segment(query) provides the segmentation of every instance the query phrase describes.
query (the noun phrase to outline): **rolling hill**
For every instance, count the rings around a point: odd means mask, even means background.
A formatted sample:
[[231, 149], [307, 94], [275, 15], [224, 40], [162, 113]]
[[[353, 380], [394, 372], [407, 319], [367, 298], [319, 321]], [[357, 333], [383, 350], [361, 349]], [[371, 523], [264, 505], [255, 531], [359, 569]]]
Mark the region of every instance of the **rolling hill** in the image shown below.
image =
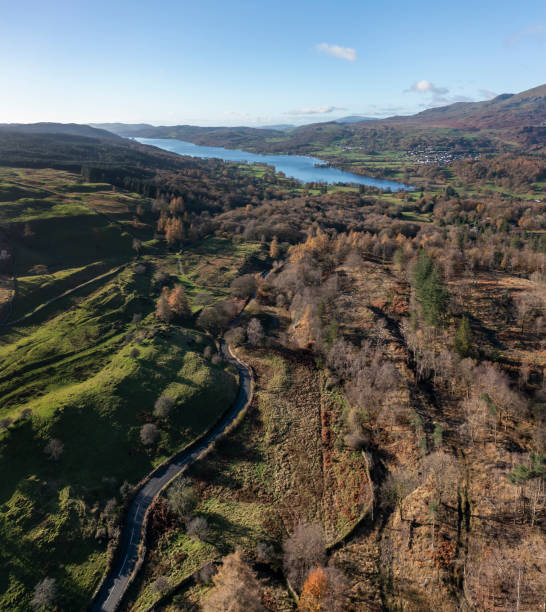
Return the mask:
[[425, 145], [440, 146], [450, 146], [475, 150], [477, 145], [476, 137], [469, 138], [468, 133], [483, 133], [482, 143], [477, 146], [482, 151], [502, 150], [507, 142], [543, 146], [546, 138], [546, 84], [517, 94], [503, 94], [491, 100], [479, 102], [461, 102], [441, 107], [429, 109], [412, 116], [397, 116], [379, 120], [351, 117], [334, 121], [309, 124], [287, 131], [243, 127], [153, 126], [149, 125], [97, 124], [99, 128], [110, 130], [121, 136], [159, 138], [173, 138], [193, 142], [200, 145], [221, 146], [265, 153], [285, 153], [302, 154], [320, 151], [331, 146], [349, 146], [381, 151]]
[[385, 120], [390, 123], [429, 125], [467, 129], [469, 128], [494, 129], [516, 128], [527, 125], [542, 126], [546, 124], [546, 84], [517, 94], [502, 94], [488, 101], [476, 102], [460, 102], [446, 106], [429, 109], [415, 115], [407, 117], [396, 117]]
[[65, 124], [59, 123], [39, 122], [41, 123], [25, 124], [16, 123], [8, 124], [0, 124], [0, 133], [9, 132], [15, 132], [29, 134], [61, 134], [75, 136], [80, 136], [93, 138], [114, 139], [119, 140], [120, 136], [114, 132], [81, 124], [69, 123]]

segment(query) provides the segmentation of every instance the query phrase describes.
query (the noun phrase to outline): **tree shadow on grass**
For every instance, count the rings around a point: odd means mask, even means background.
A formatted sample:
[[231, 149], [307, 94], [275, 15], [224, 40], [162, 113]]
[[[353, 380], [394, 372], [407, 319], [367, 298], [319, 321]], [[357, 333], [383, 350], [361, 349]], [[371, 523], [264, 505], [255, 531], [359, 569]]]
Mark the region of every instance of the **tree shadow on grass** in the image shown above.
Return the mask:
[[234, 540], [238, 544], [248, 543], [249, 540], [257, 540], [262, 534], [244, 525], [235, 522], [218, 513], [211, 512], [202, 514], [207, 520], [210, 531], [210, 534], [203, 540], [208, 543], [214, 545], [223, 555], [227, 554], [233, 550]]

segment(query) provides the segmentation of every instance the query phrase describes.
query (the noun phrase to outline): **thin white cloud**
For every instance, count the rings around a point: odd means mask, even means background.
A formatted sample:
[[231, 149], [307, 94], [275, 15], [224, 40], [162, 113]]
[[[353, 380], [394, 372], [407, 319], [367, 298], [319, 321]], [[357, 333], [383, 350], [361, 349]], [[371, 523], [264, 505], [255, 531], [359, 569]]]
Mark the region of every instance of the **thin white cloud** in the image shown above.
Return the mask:
[[428, 80], [424, 79], [414, 83], [411, 87], [409, 91], [412, 91], [420, 93], [432, 93], [438, 95], [442, 95], [447, 94], [449, 90], [444, 87], [438, 87]]
[[331, 112], [346, 110], [346, 109], [342, 107], [330, 106], [322, 106], [324, 107], [306, 108], [289, 111], [282, 114], [293, 116], [309, 115], [326, 114], [333, 113]]
[[498, 96], [498, 94], [497, 93], [487, 89], [479, 89], [478, 92], [481, 97], [487, 100], [493, 99], [494, 98]]
[[510, 47], [514, 45], [519, 42], [523, 38], [533, 38], [538, 41], [542, 41], [546, 40], [546, 27], [542, 24], [535, 24], [525, 29], [515, 33], [513, 36], [506, 40], [506, 44]]
[[357, 60], [357, 53], [355, 49], [326, 43], [321, 43], [315, 46], [319, 52], [327, 54], [337, 58], [346, 60], [351, 62]]

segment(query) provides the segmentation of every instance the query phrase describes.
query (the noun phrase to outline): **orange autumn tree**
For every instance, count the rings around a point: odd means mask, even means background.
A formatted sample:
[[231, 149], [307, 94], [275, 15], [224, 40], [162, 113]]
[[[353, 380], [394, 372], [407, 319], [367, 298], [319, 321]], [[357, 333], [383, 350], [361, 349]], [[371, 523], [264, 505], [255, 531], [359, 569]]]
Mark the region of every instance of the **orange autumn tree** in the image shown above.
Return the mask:
[[166, 221], [165, 228], [165, 238], [168, 244], [171, 245], [179, 241], [183, 240], [184, 236], [184, 229], [182, 220], [178, 217], [171, 217]]
[[328, 588], [328, 581], [324, 569], [320, 567], [309, 573], [308, 577], [305, 582], [302, 591], [298, 604], [299, 609], [308, 612], [319, 612], [324, 609], [322, 603], [327, 596]]
[[341, 572], [333, 567], [318, 567], [310, 572], [303, 586], [298, 603], [298, 608], [305, 612], [341, 612], [344, 608], [346, 586], [344, 578]]
[[191, 309], [186, 295], [182, 285], [178, 285], [169, 293], [168, 302], [171, 312], [179, 318], [186, 318], [191, 316]]

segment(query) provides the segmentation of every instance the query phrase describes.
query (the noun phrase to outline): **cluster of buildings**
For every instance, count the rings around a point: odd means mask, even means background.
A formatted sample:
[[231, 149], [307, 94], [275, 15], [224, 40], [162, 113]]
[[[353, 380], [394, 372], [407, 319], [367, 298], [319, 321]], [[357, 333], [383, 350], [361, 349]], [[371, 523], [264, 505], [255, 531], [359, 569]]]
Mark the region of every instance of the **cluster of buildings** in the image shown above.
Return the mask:
[[406, 151], [406, 156], [414, 162], [422, 164], [430, 164], [445, 165], [457, 160], [468, 159], [479, 159], [479, 155], [467, 152], [448, 150], [437, 150], [431, 147], [421, 149], [414, 149]]

